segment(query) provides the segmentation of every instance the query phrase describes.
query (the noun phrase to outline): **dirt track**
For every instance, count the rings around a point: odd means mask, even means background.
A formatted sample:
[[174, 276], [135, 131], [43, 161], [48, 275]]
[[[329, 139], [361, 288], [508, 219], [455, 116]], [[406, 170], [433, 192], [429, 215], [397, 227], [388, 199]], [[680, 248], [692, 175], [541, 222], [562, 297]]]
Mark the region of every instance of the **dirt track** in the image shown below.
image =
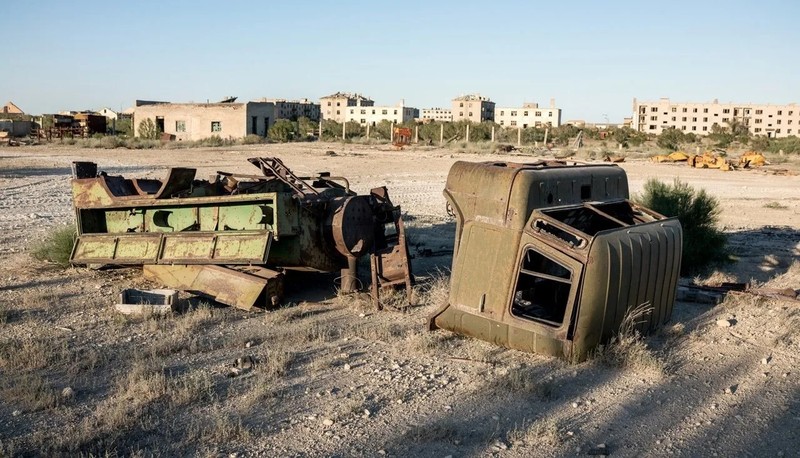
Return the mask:
[[[604, 442], [614, 456], [715, 455], [794, 456], [800, 448], [800, 382], [796, 368], [800, 351], [800, 308], [779, 301], [738, 298], [718, 307], [678, 303], [671, 327], [648, 341], [662, 358], [661, 367], [613, 368], [596, 362], [570, 366], [551, 359], [504, 350], [482, 342], [420, 330], [442, 285], [430, 285], [431, 272], [450, 267], [450, 257], [416, 259], [424, 304], [408, 312], [374, 312], [349, 299], [336, 299], [327, 277], [301, 276], [289, 296], [298, 306], [259, 315], [224, 308], [165, 320], [122, 320], [112, 307], [119, 290], [143, 283], [134, 270], [94, 271], [36, 266], [25, 248], [52, 227], [71, 221], [69, 186], [71, 160], [93, 160], [110, 173], [158, 177], [170, 165], [197, 166], [201, 177], [221, 170], [253, 173], [246, 157], [279, 155], [296, 173], [326, 171], [347, 177], [358, 192], [386, 184], [392, 198], [408, 214], [411, 243], [434, 249], [452, 246], [453, 223], [446, 214], [441, 193], [449, 167], [455, 160], [491, 160], [528, 161], [530, 157], [458, 153], [455, 149], [414, 149], [398, 152], [385, 147], [330, 144], [240, 146], [234, 149], [141, 151], [62, 148], [2, 148], [0, 158], [0, 302], [9, 310], [0, 343], [0, 450], [51, 454], [111, 450], [127, 455], [142, 450], [170, 455], [189, 453], [298, 456], [552, 456], [582, 455]], [[771, 175], [763, 171], [721, 172], [632, 160], [623, 164], [635, 194], [649, 176], [667, 180], [677, 177], [721, 199], [721, 219], [738, 260], [713, 276], [733, 281], [772, 281], [777, 285], [800, 288], [800, 176]], [[248, 354], [268, 363], [247, 377], [226, 378], [227, 369], [235, 358]], [[74, 390], [74, 397], [43, 405], [19, 386], [40, 382], [58, 398], [64, 386]], [[720, 317], [736, 321], [732, 328], [715, 326]]]

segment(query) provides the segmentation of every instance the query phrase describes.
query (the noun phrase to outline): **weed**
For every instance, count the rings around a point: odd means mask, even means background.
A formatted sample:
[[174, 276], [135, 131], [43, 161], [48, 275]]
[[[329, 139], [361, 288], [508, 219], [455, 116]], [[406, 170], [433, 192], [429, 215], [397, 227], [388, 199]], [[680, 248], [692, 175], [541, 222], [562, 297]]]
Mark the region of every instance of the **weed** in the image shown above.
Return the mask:
[[448, 271], [437, 270], [426, 283], [422, 286], [420, 296], [420, 305], [439, 307], [444, 305], [449, 301], [450, 280], [450, 276]]
[[547, 380], [543, 380], [541, 375], [527, 367], [523, 366], [522, 367], [510, 368], [508, 374], [501, 380], [502, 386], [505, 386], [508, 390], [516, 393], [527, 394], [541, 400], [548, 400], [556, 397], [556, 385], [551, 381]]
[[513, 444], [521, 444], [530, 445], [543, 444], [553, 446], [560, 444], [563, 440], [563, 427], [556, 419], [546, 418], [530, 423], [524, 420], [520, 426], [516, 426], [507, 434], [507, 440]]
[[774, 201], [773, 202], [769, 202], [763, 205], [764, 208], [780, 210], [785, 210], [789, 208], [789, 207], [778, 202]]
[[55, 228], [48, 233], [44, 240], [34, 244], [31, 248], [31, 253], [34, 258], [40, 261], [45, 261], [52, 262], [62, 267], [68, 267], [70, 264], [70, 258], [77, 235], [76, 229], [73, 224], [68, 226]]
[[650, 349], [637, 329], [642, 320], [654, 310], [648, 302], [629, 309], [622, 322], [619, 331], [608, 344], [599, 346], [594, 353], [593, 358], [611, 367], [624, 368], [629, 368], [639, 372], [651, 372], [659, 374], [666, 373], [669, 363]]

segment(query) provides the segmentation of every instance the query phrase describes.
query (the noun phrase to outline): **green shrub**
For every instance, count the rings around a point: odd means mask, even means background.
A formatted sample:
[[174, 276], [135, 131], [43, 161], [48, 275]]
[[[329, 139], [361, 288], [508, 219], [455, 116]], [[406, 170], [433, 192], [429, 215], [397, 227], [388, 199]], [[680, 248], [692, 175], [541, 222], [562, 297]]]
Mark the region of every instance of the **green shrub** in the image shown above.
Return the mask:
[[52, 262], [62, 267], [67, 267], [71, 264], [69, 261], [76, 238], [76, 228], [73, 224], [68, 226], [55, 228], [41, 241], [34, 244], [31, 249], [31, 253], [34, 258], [40, 261], [47, 261]]
[[161, 133], [157, 127], [154, 121], [150, 118], [146, 118], [139, 123], [138, 132], [138, 136], [144, 139], [155, 140], [159, 138]]
[[271, 140], [277, 142], [287, 142], [293, 139], [296, 132], [296, 128], [294, 123], [287, 119], [279, 119], [269, 128], [268, 135]]
[[676, 179], [673, 185], [669, 185], [655, 179], [650, 179], [645, 183], [643, 194], [636, 199], [643, 205], [666, 216], [678, 218], [683, 228], [683, 253], [681, 269], [681, 275], [690, 275], [696, 273], [708, 265], [726, 259], [725, 249], [726, 237], [716, 226], [720, 211], [719, 201], [702, 189], [696, 190], [687, 184]]

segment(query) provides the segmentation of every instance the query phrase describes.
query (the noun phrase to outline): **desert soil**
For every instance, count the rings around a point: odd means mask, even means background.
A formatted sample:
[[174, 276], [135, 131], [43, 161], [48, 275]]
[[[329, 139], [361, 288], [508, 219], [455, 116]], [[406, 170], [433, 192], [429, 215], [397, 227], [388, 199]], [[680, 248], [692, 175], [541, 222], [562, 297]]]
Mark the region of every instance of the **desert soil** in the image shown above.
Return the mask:
[[[449, 168], [456, 160], [529, 162], [535, 157], [464, 152], [454, 148], [412, 148], [399, 152], [384, 146], [314, 143], [172, 150], [109, 150], [46, 146], [0, 149], [0, 456], [136, 455], [279, 456], [576, 456], [608, 452], [613, 456], [800, 456], [800, 306], [795, 302], [738, 295], [716, 305], [677, 302], [671, 324], [645, 341], [649, 349], [621, 368], [598, 359], [573, 366], [552, 358], [512, 351], [443, 331], [425, 332], [426, 317], [446, 296], [454, 223], [446, 212], [442, 191]], [[69, 185], [71, 161], [92, 160], [108, 173], [160, 178], [168, 166], [198, 167], [201, 178], [220, 170], [254, 173], [246, 157], [278, 156], [298, 174], [326, 171], [349, 178], [353, 189], [361, 193], [385, 184], [393, 201], [404, 209], [413, 254], [426, 247], [442, 255], [412, 260], [418, 279], [413, 308], [375, 312], [361, 296], [336, 296], [333, 275], [309, 274], [289, 276], [285, 308], [262, 313], [248, 313], [183, 296], [196, 307], [171, 317], [122, 317], [113, 309], [122, 288], [159, 286], [145, 282], [137, 269], [63, 269], [33, 260], [29, 249], [55, 228], [73, 222]], [[736, 260], [694, 280], [702, 282], [733, 281], [800, 289], [800, 176], [761, 170], [722, 172], [632, 159], [622, 164], [635, 194], [651, 176], [670, 181], [676, 177], [717, 197], [723, 206], [720, 218]], [[231, 369], [238, 357], [256, 364], [231, 378]]]

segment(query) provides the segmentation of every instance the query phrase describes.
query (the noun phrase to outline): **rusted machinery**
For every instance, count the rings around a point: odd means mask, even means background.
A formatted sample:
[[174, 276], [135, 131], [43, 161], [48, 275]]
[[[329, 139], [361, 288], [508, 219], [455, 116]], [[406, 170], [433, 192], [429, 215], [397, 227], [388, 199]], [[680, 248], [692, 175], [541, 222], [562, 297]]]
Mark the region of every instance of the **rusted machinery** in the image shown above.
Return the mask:
[[249, 162], [260, 170], [260, 175], [219, 172], [209, 180], [196, 180], [196, 168], [171, 168], [164, 180], [127, 178], [97, 172], [97, 164], [90, 162], [73, 163], [72, 191], [79, 235], [70, 260], [76, 264], [109, 265], [144, 265], [144, 275], [169, 287], [201, 293], [223, 303], [246, 309], [276, 305], [282, 297], [284, 269], [292, 269], [325, 272], [341, 271], [341, 291], [352, 292], [358, 288], [357, 259], [366, 255], [371, 255], [373, 299], [377, 302], [381, 287], [405, 285], [409, 294], [413, 279], [408, 259], [400, 207], [392, 205], [385, 187], [372, 189], [369, 195], [358, 195], [350, 189], [347, 179], [322, 173], [312, 177], [298, 177], [277, 158], [250, 158]]
[[609, 341], [618, 330], [627, 313], [640, 305], [650, 312], [636, 327], [644, 333], [653, 330], [670, 319], [681, 262], [682, 229], [676, 218], [667, 218], [630, 201], [626, 173], [616, 165], [573, 165], [555, 161], [524, 164], [498, 162], [475, 163], [457, 162], [451, 168], [444, 193], [457, 222], [449, 302], [431, 316], [429, 322], [431, 329], [442, 328], [519, 350], [557, 356], [576, 362], [583, 360], [598, 345]]

